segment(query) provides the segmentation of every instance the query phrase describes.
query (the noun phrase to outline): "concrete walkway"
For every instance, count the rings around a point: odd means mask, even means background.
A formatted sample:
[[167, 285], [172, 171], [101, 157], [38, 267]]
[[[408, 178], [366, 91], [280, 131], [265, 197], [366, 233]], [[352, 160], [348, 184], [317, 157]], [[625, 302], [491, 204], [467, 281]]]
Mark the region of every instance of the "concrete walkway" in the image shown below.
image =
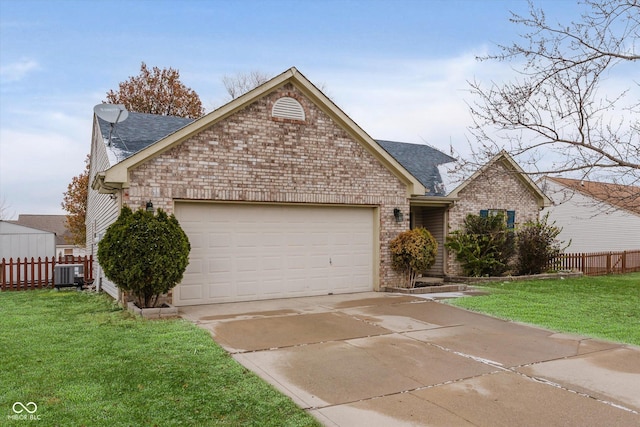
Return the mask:
[[364, 293], [179, 308], [182, 316], [211, 331], [214, 339], [238, 361], [286, 394], [327, 426], [560, 426], [640, 426], [640, 348], [548, 331], [473, 313], [423, 298], [376, 293]]

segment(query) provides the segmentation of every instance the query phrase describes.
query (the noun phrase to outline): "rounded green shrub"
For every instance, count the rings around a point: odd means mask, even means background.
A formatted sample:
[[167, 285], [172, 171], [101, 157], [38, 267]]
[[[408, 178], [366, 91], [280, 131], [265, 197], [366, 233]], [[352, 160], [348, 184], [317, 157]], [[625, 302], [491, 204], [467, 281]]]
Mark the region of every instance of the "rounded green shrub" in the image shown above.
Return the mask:
[[129, 207], [124, 206], [117, 220], [108, 229], [98, 245], [97, 257], [106, 277], [122, 290], [134, 296], [136, 304], [141, 308], [156, 306], [160, 295], [167, 293], [181, 281], [188, 262], [190, 247], [189, 241], [174, 215], [169, 216], [159, 208], [156, 214], [140, 209], [134, 213]]

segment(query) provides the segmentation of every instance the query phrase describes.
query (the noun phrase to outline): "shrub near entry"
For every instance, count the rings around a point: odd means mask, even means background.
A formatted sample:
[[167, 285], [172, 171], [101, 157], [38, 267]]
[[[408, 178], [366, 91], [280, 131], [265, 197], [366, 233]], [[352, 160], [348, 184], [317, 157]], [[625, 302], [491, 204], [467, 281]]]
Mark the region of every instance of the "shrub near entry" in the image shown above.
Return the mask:
[[189, 241], [174, 215], [169, 216], [159, 208], [156, 214], [140, 209], [133, 213], [129, 207], [124, 206], [117, 220], [108, 229], [98, 245], [98, 259], [106, 277], [123, 290], [129, 292], [135, 297], [136, 303], [140, 308], [155, 307], [158, 302], [159, 296], [166, 293], [181, 281], [188, 262], [190, 247]]
[[455, 252], [456, 259], [460, 262], [465, 275], [474, 277], [491, 276], [499, 276], [509, 269], [509, 262], [515, 254], [515, 237], [513, 232], [508, 229], [505, 217], [501, 212], [496, 215], [484, 217], [478, 215], [468, 214], [464, 221], [464, 228], [453, 232], [448, 237], [445, 246]]
[[434, 264], [438, 246], [437, 242], [430, 232], [424, 228], [417, 228], [400, 233], [395, 239], [390, 242], [390, 249], [392, 256], [392, 268], [397, 271], [403, 274], [408, 287], [413, 288], [418, 274], [425, 272]]

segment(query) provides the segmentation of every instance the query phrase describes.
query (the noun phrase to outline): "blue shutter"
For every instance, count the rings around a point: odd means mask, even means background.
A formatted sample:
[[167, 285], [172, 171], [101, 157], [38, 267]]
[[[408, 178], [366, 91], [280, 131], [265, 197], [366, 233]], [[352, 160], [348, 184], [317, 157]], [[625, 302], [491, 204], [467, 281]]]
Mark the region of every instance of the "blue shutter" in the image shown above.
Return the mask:
[[510, 230], [514, 230], [515, 228], [515, 211], [507, 211], [507, 229]]
[[489, 217], [488, 216], [489, 211], [487, 210], [480, 210], [480, 217], [487, 218], [485, 217]]

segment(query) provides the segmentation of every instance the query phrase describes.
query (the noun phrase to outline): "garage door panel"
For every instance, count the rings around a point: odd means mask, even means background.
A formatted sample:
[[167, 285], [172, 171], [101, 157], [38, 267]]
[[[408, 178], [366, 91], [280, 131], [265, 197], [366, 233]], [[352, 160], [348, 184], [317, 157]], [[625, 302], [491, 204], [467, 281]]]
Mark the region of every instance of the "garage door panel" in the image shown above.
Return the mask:
[[232, 240], [233, 236], [229, 233], [207, 233], [208, 239], [208, 248], [228, 248], [232, 244]]
[[[209, 267], [208, 269], [209, 273], [229, 273], [230, 269], [233, 264], [233, 259], [228, 257], [223, 257], [209, 258], [205, 256], [204, 258], [208, 261], [207, 264]], [[188, 270], [190, 270], [191, 264], [191, 259], [189, 265]], [[196, 259], [197, 262], [201, 260]]]
[[311, 246], [317, 246], [326, 247], [328, 244], [328, 237], [326, 233], [318, 232], [313, 232], [308, 235], [308, 241]]
[[263, 273], [271, 274], [275, 271], [279, 276], [285, 264], [284, 257], [280, 256], [275, 257], [271, 256], [263, 257], [262, 260], [263, 261], [262, 266]]
[[352, 258], [351, 262], [353, 266], [362, 267], [367, 266], [371, 264], [371, 255], [368, 255], [364, 254], [360, 255], [356, 254]]
[[237, 284], [237, 296], [241, 297], [246, 296], [251, 296], [256, 295], [259, 286], [259, 282], [255, 279], [243, 280], [241, 279], [236, 282]]
[[301, 270], [306, 270], [307, 266], [307, 257], [300, 255], [289, 255], [286, 260], [286, 266], [290, 271]]
[[[221, 283], [228, 283], [220, 285], [210, 284], [206, 286], [209, 291], [207, 300], [211, 300], [230, 301], [235, 297], [235, 293], [233, 288], [229, 282], [223, 282]], [[192, 302], [198, 304], [202, 304], [202, 302]]]
[[190, 262], [183, 280], [174, 293], [175, 305], [187, 305], [323, 294], [341, 292], [356, 292], [373, 290], [373, 249], [374, 245], [373, 208], [286, 206], [189, 203], [176, 203], [176, 215], [192, 243]]
[[329, 263], [329, 261], [326, 255], [324, 254], [320, 254], [322, 255], [314, 255], [310, 256], [309, 260], [310, 262], [309, 264], [312, 269], [326, 269]]
[[195, 250], [205, 247], [207, 244], [207, 236], [203, 234], [197, 234], [193, 236], [193, 239], [190, 238], [190, 243], [192, 251]]
[[186, 301], [193, 300], [201, 300], [203, 295], [202, 294], [202, 286], [196, 285], [191, 285], [189, 286], [180, 286], [176, 289], [181, 299]]
[[266, 232], [262, 234], [264, 235], [263, 243], [265, 247], [279, 247], [283, 245], [284, 243], [284, 236], [280, 233], [275, 232], [269, 233]]
[[[290, 232], [286, 234], [286, 246], [293, 247], [303, 247], [309, 244], [308, 237], [306, 233], [301, 232], [295, 233]], [[293, 226], [291, 223], [289, 226]]]

